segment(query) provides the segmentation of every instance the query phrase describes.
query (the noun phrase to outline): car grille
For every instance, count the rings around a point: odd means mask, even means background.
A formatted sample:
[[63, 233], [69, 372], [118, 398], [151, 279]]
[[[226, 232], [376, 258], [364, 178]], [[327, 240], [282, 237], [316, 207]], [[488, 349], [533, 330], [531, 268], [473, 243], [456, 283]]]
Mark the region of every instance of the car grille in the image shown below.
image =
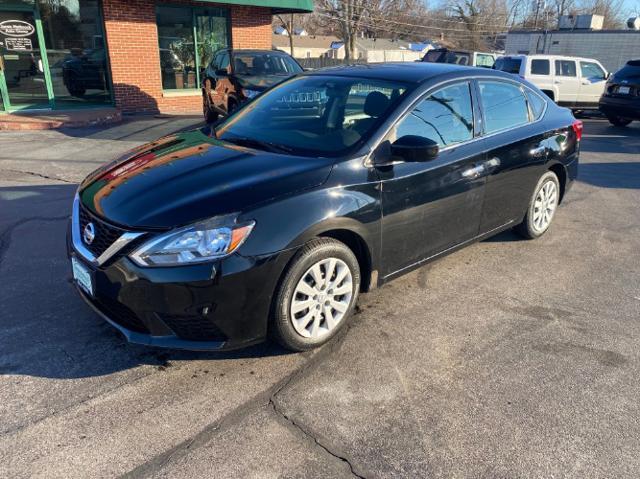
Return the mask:
[[97, 307], [110, 319], [114, 322], [127, 329], [136, 332], [149, 334], [149, 331], [137, 315], [130, 309], [117, 301], [105, 297], [93, 300]]
[[165, 324], [181, 339], [197, 341], [223, 341], [228, 338], [210, 321], [203, 317], [199, 316], [187, 316], [171, 315], [161, 314], [160, 317]]
[[[79, 214], [80, 236], [86, 248], [97, 258], [123, 234], [127, 231], [116, 227], [104, 222], [93, 215], [80, 203]], [[87, 244], [83, 237], [83, 233], [86, 226], [90, 222], [94, 224], [95, 237], [91, 244]]]

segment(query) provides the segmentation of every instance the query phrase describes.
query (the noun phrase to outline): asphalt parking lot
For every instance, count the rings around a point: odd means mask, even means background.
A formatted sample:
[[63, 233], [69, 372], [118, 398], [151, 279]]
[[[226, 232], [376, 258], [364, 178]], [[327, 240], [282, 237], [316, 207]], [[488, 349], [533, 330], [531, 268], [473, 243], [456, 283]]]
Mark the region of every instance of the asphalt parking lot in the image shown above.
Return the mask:
[[66, 223], [77, 182], [101, 163], [161, 134], [197, 123], [198, 118], [169, 119], [148, 118], [105, 129], [0, 133], [0, 477], [286, 477], [307, 477], [632, 478], [640, 474], [640, 123], [618, 129], [599, 119], [586, 119], [580, 176], [558, 212], [550, 231], [538, 241], [524, 241], [509, 232], [469, 247], [362, 296], [350, 327], [319, 351], [293, 355], [270, 343], [232, 353], [193, 353], [150, 349], [126, 344], [115, 331], [88, 309], [72, 288], [64, 247]]

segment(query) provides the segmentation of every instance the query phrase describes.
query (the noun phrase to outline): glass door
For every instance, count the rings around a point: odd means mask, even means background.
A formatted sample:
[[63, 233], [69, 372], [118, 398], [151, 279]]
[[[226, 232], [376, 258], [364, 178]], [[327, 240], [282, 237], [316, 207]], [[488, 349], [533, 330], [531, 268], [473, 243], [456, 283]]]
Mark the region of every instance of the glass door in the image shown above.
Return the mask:
[[43, 62], [40, 43], [38, 38], [34, 13], [29, 11], [0, 11], [0, 84], [0, 91], [4, 105], [4, 109], [35, 108], [49, 108], [49, 98], [45, 76], [45, 66]]

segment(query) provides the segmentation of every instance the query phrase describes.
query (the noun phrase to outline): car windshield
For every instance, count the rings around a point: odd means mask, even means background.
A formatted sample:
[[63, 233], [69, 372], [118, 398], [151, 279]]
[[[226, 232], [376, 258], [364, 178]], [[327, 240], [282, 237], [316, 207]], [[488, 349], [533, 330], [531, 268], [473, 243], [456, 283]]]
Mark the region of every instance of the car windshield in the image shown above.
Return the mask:
[[275, 75], [290, 75], [302, 72], [303, 70], [297, 62], [288, 56], [280, 54], [268, 52], [240, 52], [233, 54], [234, 62], [234, 72], [238, 75], [258, 76]]
[[381, 80], [319, 75], [312, 75], [293, 78], [268, 91], [233, 114], [216, 128], [215, 132], [218, 139], [248, 146], [306, 156], [338, 156], [367, 139], [375, 129], [408, 91], [408, 85], [404, 83]]
[[520, 70], [521, 63], [521, 59], [515, 58], [502, 57], [497, 59], [494, 65], [494, 69], [514, 74], [518, 74]]

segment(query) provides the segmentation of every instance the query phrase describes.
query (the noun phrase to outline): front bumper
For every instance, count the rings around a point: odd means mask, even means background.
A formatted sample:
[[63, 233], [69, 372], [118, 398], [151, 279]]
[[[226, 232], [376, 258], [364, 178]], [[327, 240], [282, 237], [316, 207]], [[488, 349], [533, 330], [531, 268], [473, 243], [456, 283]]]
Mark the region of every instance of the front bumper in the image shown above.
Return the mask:
[[77, 286], [80, 294], [101, 316], [120, 331], [129, 342], [152, 346], [194, 350], [218, 350], [239, 348], [265, 340], [272, 297], [280, 275], [293, 252], [287, 251], [256, 258], [247, 258], [236, 254], [217, 262], [179, 267], [141, 268], [123, 255], [116, 256], [100, 266], [87, 262], [74, 248], [69, 238], [67, 244], [68, 257], [77, 257], [91, 273], [94, 292], [92, 296]]
[[599, 110], [604, 114], [608, 116], [613, 116], [631, 119], [634, 120], [640, 120], [640, 97], [633, 97], [623, 98], [604, 96], [600, 98], [599, 106]]

